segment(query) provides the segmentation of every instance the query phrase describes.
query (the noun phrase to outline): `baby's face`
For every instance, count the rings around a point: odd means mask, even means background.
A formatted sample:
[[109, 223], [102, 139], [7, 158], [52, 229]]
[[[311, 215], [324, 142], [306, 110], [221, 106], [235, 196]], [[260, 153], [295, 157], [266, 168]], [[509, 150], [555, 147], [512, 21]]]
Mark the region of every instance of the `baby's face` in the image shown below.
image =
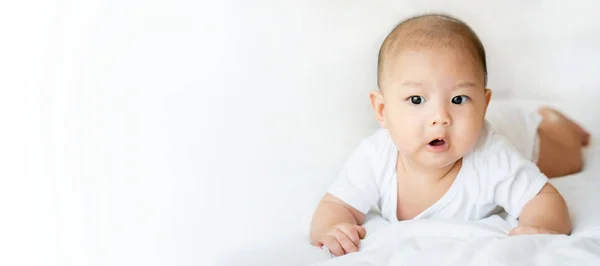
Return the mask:
[[473, 149], [478, 140], [482, 127], [490, 93], [484, 86], [483, 73], [479, 64], [467, 53], [454, 51], [450, 49], [419, 48], [400, 53], [388, 67], [388, 71], [383, 83], [382, 93], [383, 101], [383, 126], [388, 128], [401, 155], [422, 166], [439, 168], [451, 165]]

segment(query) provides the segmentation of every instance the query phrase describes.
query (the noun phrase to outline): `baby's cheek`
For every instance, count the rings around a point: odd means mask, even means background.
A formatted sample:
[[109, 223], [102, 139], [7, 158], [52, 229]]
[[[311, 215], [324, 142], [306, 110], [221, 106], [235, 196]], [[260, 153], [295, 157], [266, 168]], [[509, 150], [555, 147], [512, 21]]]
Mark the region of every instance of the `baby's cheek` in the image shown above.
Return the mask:
[[390, 133], [392, 138], [398, 149], [405, 149], [412, 143], [410, 142], [415, 142], [414, 136], [414, 132], [410, 130], [408, 130], [402, 125], [396, 125], [392, 128], [389, 128]]
[[423, 128], [424, 119], [416, 115], [412, 115], [407, 112], [398, 112], [394, 114], [389, 116], [388, 117], [388, 121], [392, 122], [388, 126], [395, 131], [395, 133], [407, 136], [413, 135], [417, 135], [421, 133]]
[[455, 141], [459, 141], [463, 143], [468, 146], [473, 143], [477, 141], [480, 131], [481, 133], [482, 122], [469, 118], [461, 119], [454, 121], [453, 130]]
[[417, 152], [423, 147], [424, 143], [424, 138], [423, 134], [419, 134], [417, 131], [413, 130], [412, 131], [406, 130], [401, 130], [401, 133], [397, 137], [395, 142], [397, 147], [400, 152], [406, 155], [413, 154]]

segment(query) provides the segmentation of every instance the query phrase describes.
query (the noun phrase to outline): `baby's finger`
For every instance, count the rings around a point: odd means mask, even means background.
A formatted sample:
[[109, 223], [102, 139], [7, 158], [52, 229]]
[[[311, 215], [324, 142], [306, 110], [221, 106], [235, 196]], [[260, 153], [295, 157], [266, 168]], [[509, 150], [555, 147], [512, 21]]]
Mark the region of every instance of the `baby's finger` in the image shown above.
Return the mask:
[[354, 243], [346, 234], [339, 230], [336, 230], [333, 234], [333, 235], [341, 245], [342, 247], [345, 251], [345, 253], [349, 253], [358, 251], [357, 245], [354, 244]]
[[324, 245], [322, 241], [316, 241], [318, 242], [313, 242], [312, 245], [320, 248]]
[[351, 226], [343, 226], [339, 228], [358, 248], [360, 241], [359, 235], [355, 227]]
[[340, 245], [335, 237], [331, 235], [326, 235], [321, 242], [326, 246], [333, 255], [338, 256], [344, 255], [344, 251], [341, 245]]
[[356, 225], [357, 231], [360, 239], [364, 239], [364, 238], [366, 235], [366, 229], [362, 226]]
[[525, 233], [527, 229], [522, 227], [523, 226], [518, 226], [514, 228], [509, 232], [509, 236], [513, 236], [520, 235]]
[[511, 231], [509, 234], [510, 236], [523, 235], [534, 234], [538, 234], [540, 233], [540, 229], [536, 227], [528, 226], [518, 226], [512, 230]]

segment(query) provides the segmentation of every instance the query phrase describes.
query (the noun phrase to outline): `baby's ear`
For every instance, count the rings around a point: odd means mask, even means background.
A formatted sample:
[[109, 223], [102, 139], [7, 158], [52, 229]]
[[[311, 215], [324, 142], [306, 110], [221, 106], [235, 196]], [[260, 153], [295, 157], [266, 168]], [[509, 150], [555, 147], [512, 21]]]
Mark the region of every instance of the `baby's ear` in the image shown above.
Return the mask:
[[486, 107], [487, 109], [487, 105], [488, 106], [491, 99], [492, 94], [492, 90], [488, 88], [486, 88], [484, 94], [485, 92]]
[[485, 101], [484, 114], [484, 118], [487, 111], [488, 106], [491, 99], [492, 93], [491, 89], [487, 88], [486, 88], [484, 92]]
[[382, 93], [378, 90], [372, 90], [369, 95], [371, 106], [375, 116], [376, 121], [377, 120], [381, 127], [386, 128], [385, 118], [384, 111], [384, 101]]

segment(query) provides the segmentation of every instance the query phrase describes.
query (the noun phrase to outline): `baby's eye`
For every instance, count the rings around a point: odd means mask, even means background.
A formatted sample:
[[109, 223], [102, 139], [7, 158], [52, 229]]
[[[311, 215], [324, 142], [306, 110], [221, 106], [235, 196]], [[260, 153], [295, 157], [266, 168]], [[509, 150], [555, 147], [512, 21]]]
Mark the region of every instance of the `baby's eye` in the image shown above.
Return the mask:
[[460, 95], [462, 96], [456, 96], [452, 98], [452, 102], [453, 104], [457, 104], [459, 105], [465, 103], [469, 100], [469, 97], [464, 95]]
[[413, 104], [417, 105], [425, 102], [425, 101], [424, 97], [420, 96], [411, 96], [409, 99], [409, 101]]

